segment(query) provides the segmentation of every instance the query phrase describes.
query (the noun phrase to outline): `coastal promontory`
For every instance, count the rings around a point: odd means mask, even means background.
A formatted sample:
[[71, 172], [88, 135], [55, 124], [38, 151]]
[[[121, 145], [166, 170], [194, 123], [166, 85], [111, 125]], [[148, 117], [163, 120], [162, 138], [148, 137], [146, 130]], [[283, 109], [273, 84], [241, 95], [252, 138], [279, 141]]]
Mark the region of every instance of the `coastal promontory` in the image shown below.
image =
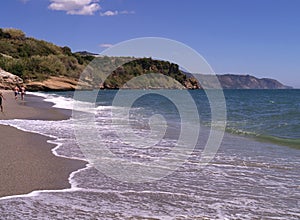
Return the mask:
[[[211, 84], [209, 79], [210, 75], [201, 74], [200, 81], [195, 78], [193, 74], [183, 72], [177, 64], [165, 61], [148, 58], [108, 57], [86, 52], [72, 52], [70, 48], [66, 46], [61, 47], [52, 43], [26, 36], [21, 30], [11, 29], [0, 29], [0, 88], [5, 89], [10, 89], [17, 85], [25, 84], [27, 90], [36, 91], [60, 91], [80, 89], [117, 89], [121, 88], [132, 89], [191, 89], [218, 88], [218, 85]], [[217, 76], [223, 89], [287, 89], [291, 88], [273, 79], [259, 79], [248, 74], [225, 74]], [[105, 80], [99, 76], [92, 75], [82, 78], [82, 74], [90, 62], [96, 58], [103, 64], [104, 70], [112, 66], [117, 66]], [[129, 82], [136, 77], [149, 74], [149, 73], [160, 74], [166, 77], [143, 77], [142, 83], [138, 83], [130, 84]], [[118, 63], [126, 63], [118, 67]], [[175, 83], [167, 77], [174, 79]], [[123, 61], [130, 60], [127, 62]]]

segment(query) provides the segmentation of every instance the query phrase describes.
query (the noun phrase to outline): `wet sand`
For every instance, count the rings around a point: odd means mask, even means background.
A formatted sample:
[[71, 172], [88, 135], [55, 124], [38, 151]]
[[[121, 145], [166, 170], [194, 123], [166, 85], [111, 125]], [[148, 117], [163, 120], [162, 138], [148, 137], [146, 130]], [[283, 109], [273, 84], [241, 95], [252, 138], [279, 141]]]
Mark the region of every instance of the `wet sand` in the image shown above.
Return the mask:
[[[84, 167], [86, 163], [82, 161], [75, 160], [57, 157], [52, 154], [51, 149], [56, 146], [46, 142], [51, 138], [37, 134], [21, 131], [15, 128], [8, 126], [0, 125], [0, 197], [12, 195], [25, 194], [37, 190], [41, 190], [62, 189], [71, 187], [68, 181], [69, 173]], [[0, 119], [28, 119], [51, 120], [63, 120], [69, 118], [71, 111], [64, 111], [59, 109], [51, 108], [52, 104], [44, 102], [42, 98], [33, 96], [26, 96], [26, 101], [16, 100], [12, 91], [2, 91], [6, 100], [3, 100], [4, 113], [0, 113]]]
[[14, 119], [18, 119], [53, 120], [64, 120], [70, 118], [71, 114], [71, 110], [66, 110], [55, 108], [51, 108], [54, 104], [47, 102], [43, 102], [43, 98], [41, 97], [30, 95], [26, 95], [24, 100], [21, 100], [19, 96], [17, 100], [15, 99], [13, 91], [2, 91], [3, 95], [6, 100], [3, 100], [2, 103], [4, 109], [3, 113], [0, 113], [0, 120]]

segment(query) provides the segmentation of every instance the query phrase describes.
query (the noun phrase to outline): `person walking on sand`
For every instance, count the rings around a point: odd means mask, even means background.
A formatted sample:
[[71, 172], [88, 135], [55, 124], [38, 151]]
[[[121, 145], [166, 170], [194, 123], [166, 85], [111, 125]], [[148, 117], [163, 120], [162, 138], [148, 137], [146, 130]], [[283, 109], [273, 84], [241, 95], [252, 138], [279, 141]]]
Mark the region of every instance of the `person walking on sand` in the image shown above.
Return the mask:
[[3, 107], [2, 103], [3, 99], [6, 100], [3, 95], [1, 91], [0, 93], [0, 104], [1, 112], [3, 112]]
[[15, 86], [14, 91], [15, 96], [15, 100], [17, 100], [19, 92], [19, 87], [17, 86]]
[[21, 100], [24, 100], [25, 92], [25, 87], [23, 85], [21, 88]]

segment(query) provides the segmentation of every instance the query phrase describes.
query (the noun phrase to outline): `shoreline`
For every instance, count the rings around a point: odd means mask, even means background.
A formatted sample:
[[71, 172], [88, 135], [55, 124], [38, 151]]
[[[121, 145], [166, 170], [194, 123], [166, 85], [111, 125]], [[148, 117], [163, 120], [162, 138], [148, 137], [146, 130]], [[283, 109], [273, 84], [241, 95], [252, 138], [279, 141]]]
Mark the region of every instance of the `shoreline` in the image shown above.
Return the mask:
[[50, 102], [45, 102], [43, 97], [32, 95], [25, 95], [24, 100], [20, 100], [20, 96], [16, 101], [14, 97], [13, 91], [1, 90], [5, 99], [7, 99], [2, 101], [4, 112], [0, 114], [0, 120], [20, 119], [43, 120], [66, 120], [70, 118], [72, 113], [71, 110], [55, 108], [52, 108], [54, 104]]
[[[12, 126], [4, 125], [0, 125], [0, 199], [2, 198], [28, 194], [34, 191], [49, 190], [59, 190], [68, 189], [72, 186], [69, 180], [71, 174], [86, 167], [88, 163], [86, 161], [57, 156], [52, 152], [58, 145], [47, 142], [53, 138], [39, 134], [20, 130]], [[25, 101], [14, 99], [14, 95], [12, 91], [2, 91], [3, 95], [6, 100], [3, 100], [4, 113], [0, 113], [0, 120], [22, 119], [35, 120], [65, 120], [69, 119], [71, 115], [71, 111], [56, 108], [52, 108], [53, 104], [49, 102], [44, 102], [42, 97], [31, 95], [25, 96]]]

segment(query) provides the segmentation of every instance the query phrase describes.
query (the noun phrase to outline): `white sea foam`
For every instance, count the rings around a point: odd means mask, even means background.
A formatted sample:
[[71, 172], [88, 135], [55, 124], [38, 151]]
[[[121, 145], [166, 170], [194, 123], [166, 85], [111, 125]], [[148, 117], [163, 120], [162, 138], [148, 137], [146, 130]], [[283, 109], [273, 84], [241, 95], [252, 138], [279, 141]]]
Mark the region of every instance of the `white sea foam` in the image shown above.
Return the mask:
[[49, 102], [54, 104], [53, 108], [58, 108], [70, 110], [74, 110], [88, 112], [95, 113], [95, 103], [91, 103], [82, 101], [75, 100], [71, 97], [65, 97], [57, 95], [58, 94], [51, 93], [31, 92], [33, 93], [28, 93], [30, 94], [38, 96], [43, 97], [45, 102]]

